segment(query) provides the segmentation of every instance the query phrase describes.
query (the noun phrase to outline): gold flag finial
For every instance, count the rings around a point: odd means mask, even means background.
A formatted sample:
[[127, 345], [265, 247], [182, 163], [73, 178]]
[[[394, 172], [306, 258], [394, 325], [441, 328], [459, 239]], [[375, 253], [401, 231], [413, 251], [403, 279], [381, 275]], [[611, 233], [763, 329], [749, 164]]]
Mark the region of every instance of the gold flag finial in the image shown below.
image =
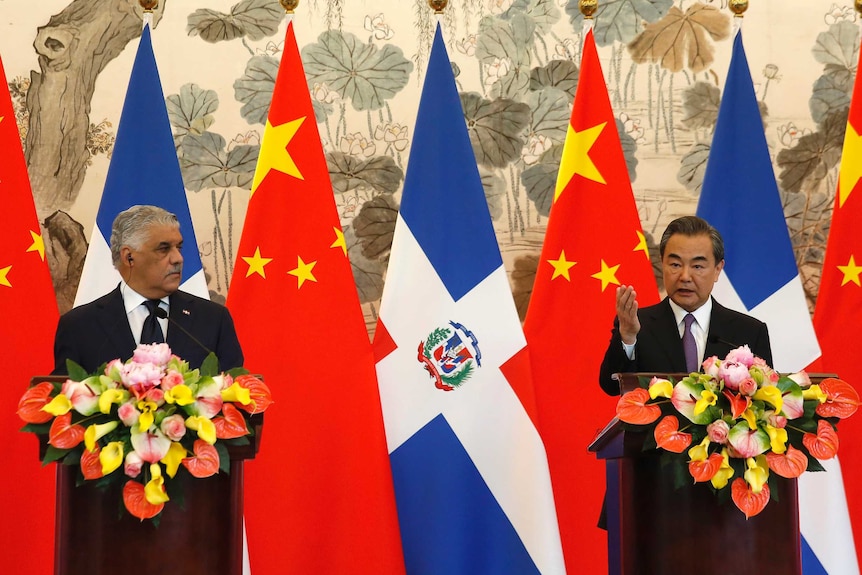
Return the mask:
[[854, 5], [855, 10], [862, 15], [862, 0], [855, 0]]
[[284, 9], [286, 14], [293, 14], [299, 3], [299, 0], [279, 0], [281, 5]]
[[744, 12], [748, 9], [749, 4], [749, 0], [730, 0], [729, 5], [730, 10], [734, 13], [735, 17], [743, 17]]
[[444, 10], [448, 4], [448, 0], [428, 0], [429, 6], [434, 10], [436, 15], [442, 15]]
[[585, 19], [592, 19], [598, 7], [598, 0], [579, 0], [579, 8]]
[[139, 4], [144, 10], [144, 12], [148, 12], [150, 13], [154, 11], [159, 6], [158, 0], [139, 0]]

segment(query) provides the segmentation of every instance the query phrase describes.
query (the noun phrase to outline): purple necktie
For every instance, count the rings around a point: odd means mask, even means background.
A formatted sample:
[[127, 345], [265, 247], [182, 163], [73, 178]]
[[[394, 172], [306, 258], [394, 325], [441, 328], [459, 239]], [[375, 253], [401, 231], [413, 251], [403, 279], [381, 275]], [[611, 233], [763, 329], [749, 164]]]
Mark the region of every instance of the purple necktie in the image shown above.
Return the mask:
[[684, 318], [684, 330], [682, 339], [686, 363], [686, 370], [690, 373], [699, 371], [698, 364], [698, 355], [696, 342], [691, 327], [696, 318], [689, 312]]

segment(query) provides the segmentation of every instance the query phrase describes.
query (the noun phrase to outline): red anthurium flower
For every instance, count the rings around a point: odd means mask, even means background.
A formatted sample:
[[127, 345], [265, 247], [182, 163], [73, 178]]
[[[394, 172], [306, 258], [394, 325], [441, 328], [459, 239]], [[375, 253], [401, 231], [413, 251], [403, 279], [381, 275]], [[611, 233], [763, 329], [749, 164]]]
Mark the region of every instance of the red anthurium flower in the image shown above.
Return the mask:
[[712, 453], [706, 460], [700, 461], [689, 461], [689, 471], [695, 482], [701, 482], [710, 481], [716, 474], [722, 465], [723, 459], [721, 453]]
[[59, 449], [70, 449], [78, 445], [84, 440], [85, 428], [80, 425], [71, 425], [72, 412], [68, 412], [55, 418], [49, 430], [49, 444]]
[[745, 515], [747, 519], [760, 513], [766, 506], [770, 498], [770, 492], [768, 484], [764, 483], [759, 494], [754, 493], [743, 478], [736, 478], [731, 485], [731, 493], [732, 499], [736, 505]]
[[27, 423], [44, 423], [51, 420], [53, 416], [42, 409], [51, 399], [50, 394], [54, 391], [54, 386], [49, 382], [42, 382], [34, 386], [29, 388], [20, 399], [17, 411], [18, 416]]
[[724, 389], [723, 394], [730, 403], [733, 419], [739, 418], [751, 404], [751, 397], [746, 396], [735, 393], [727, 389]]
[[223, 416], [218, 416], [212, 420], [216, 430], [216, 435], [218, 439], [229, 439], [247, 436], [248, 432], [244, 417], [234, 405], [229, 403], [224, 403], [222, 407]]
[[83, 476], [87, 480], [97, 479], [103, 477], [102, 465], [100, 458], [101, 447], [97, 444], [93, 452], [85, 448], [81, 456], [80, 465]]
[[803, 452], [788, 444], [786, 453], [778, 454], [771, 451], [766, 453], [766, 457], [769, 468], [777, 474], [788, 479], [796, 478], [802, 475], [806, 471], [808, 464], [808, 458]]
[[834, 378], [827, 378], [820, 382], [820, 388], [827, 396], [826, 402], [818, 405], [815, 410], [817, 414], [823, 417], [835, 417], [843, 419], [853, 415], [856, 411], [860, 403], [859, 395], [853, 387], [845, 381]]
[[691, 434], [678, 431], [679, 425], [678, 418], [672, 415], [668, 415], [661, 420], [654, 429], [654, 436], [658, 447], [674, 453], [681, 453], [688, 448], [692, 441]]
[[617, 405], [616, 412], [619, 419], [627, 423], [639, 425], [645, 425], [655, 421], [661, 416], [661, 410], [659, 406], [655, 405], [646, 405], [646, 402], [650, 401], [650, 396], [648, 390], [640, 387], [621, 396]]
[[825, 420], [819, 420], [816, 435], [811, 433], [805, 433], [802, 440], [804, 445], [815, 458], [822, 460], [827, 460], [833, 458], [837, 453], [839, 446], [839, 442], [837, 433], [830, 423]]
[[199, 439], [194, 442], [193, 448], [195, 456], [190, 458], [186, 458], [182, 460], [182, 464], [194, 477], [203, 478], [208, 477], [217, 473], [219, 469], [219, 456], [216, 448], [205, 441]]
[[123, 489], [123, 498], [124, 504], [129, 513], [142, 520], [154, 517], [160, 513], [164, 507], [164, 503], [160, 503], [156, 505], [151, 504], [146, 498], [144, 485], [136, 481], [128, 480]]
[[266, 384], [258, 378], [252, 375], [240, 375], [234, 381], [242, 387], [249, 389], [251, 397], [251, 403], [247, 405], [238, 404], [238, 407], [252, 414], [265, 411], [273, 402], [270, 390]]

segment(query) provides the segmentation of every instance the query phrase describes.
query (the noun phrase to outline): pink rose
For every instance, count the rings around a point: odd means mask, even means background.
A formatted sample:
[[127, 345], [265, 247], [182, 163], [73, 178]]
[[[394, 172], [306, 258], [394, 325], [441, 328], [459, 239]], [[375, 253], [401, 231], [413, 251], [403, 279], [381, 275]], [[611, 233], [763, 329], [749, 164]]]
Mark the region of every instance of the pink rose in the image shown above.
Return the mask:
[[750, 377], [740, 382], [739, 381], [738, 390], [740, 394], [748, 396], [753, 396], [758, 388], [758, 383], [752, 378]]
[[122, 371], [123, 365], [124, 365], [122, 361], [118, 359], [114, 359], [106, 365], [105, 371], [105, 375], [114, 380], [118, 380]]
[[163, 405], [165, 401], [164, 398], [164, 391], [157, 387], [155, 387], [148, 390], [145, 395], [144, 399], [155, 403], [159, 406]]
[[161, 383], [161, 388], [166, 391], [172, 389], [176, 386], [184, 383], [184, 379], [182, 375], [178, 371], [174, 370], [169, 370], [165, 375]]
[[703, 361], [702, 366], [704, 373], [714, 378], [718, 376], [719, 368], [721, 364], [717, 356], [714, 355], [707, 358]]
[[707, 433], [711, 442], [724, 445], [727, 441], [728, 435], [730, 428], [728, 424], [723, 420], [719, 419], [706, 426]]
[[172, 441], [179, 441], [186, 434], [186, 428], [184, 418], [178, 414], [174, 414], [163, 419], [160, 425], [160, 428], [164, 435]]
[[750, 378], [748, 367], [741, 363], [729, 361], [725, 361], [719, 369], [718, 378], [724, 381], [725, 386], [733, 391], [737, 391], [741, 382]]
[[143, 461], [139, 455], [135, 451], [131, 451], [126, 455], [124, 463], [124, 473], [131, 478], [137, 477], [141, 472]]
[[118, 409], [118, 417], [126, 427], [131, 427], [138, 423], [141, 412], [138, 410], [133, 402], [125, 402]]
[[753, 365], [755, 357], [751, 351], [748, 345], [744, 345], [729, 352], [725, 359], [725, 362], [736, 363], [742, 363], [746, 368], [750, 368]]
[[166, 343], [159, 344], [140, 344], [135, 350], [133, 357], [133, 362], [142, 364], [151, 363], [164, 368], [172, 357], [170, 348]]

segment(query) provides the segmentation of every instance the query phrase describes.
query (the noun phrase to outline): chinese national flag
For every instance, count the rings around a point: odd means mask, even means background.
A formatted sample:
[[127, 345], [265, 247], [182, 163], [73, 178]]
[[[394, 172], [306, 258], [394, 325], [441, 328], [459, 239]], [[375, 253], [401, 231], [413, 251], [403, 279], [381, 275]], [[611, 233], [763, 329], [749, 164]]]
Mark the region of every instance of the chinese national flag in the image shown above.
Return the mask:
[[251, 373], [261, 373], [273, 392], [275, 404], [267, 411], [260, 453], [246, 467], [245, 515], [252, 575], [286, 574], [404, 573], [393, 487], [372, 350], [361, 311], [304, 72], [290, 22], [275, 86], [227, 302]]
[[[862, 219], [862, 111], [862, 78], [857, 74], [847, 123], [837, 191], [830, 227], [813, 323], [821, 349], [821, 357], [808, 371], [834, 373], [852, 385], [862, 395], [862, 379], [855, 340], [862, 322], [862, 230], [859, 223]], [[841, 443], [838, 455], [842, 475], [845, 479], [845, 493], [854, 535], [857, 557], [862, 557], [862, 492], [855, 486], [862, 471], [862, 413], [858, 412], [853, 416], [840, 422], [838, 428]]]
[[52, 342], [59, 314], [45, 253], [45, 248], [30, 186], [15, 116], [3, 66], [0, 60], [0, 77], [3, 81], [0, 97], [0, 192], [3, 204], [0, 216], [0, 314], [4, 326], [0, 331], [0, 347], [5, 380], [4, 391], [0, 396], [0, 444], [3, 450], [3, 471], [0, 475], [0, 494], [4, 516], [0, 528], [4, 564], [35, 574], [49, 574], [53, 569], [55, 467], [41, 468], [38, 456], [38, 443], [35, 436], [18, 431], [25, 424], [16, 415], [18, 401], [27, 388], [31, 377], [50, 373], [53, 366]]
[[579, 82], [564, 148], [541, 257], [524, 326], [532, 362], [541, 434], [546, 445], [567, 571], [571, 573], [601, 573], [607, 571], [606, 533], [597, 527], [604, 494], [604, 465], [586, 449], [597, 433], [615, 414], [616, 398], [606, 396], [599, 387], [599, 368], [609, 341], [615, 313], [615, 288], [621, 284], [635, 286], [641, 307], [658, 302], [658, 294], [646, 241], [643, 235], [622, 149], [591, 30], [585, 40]]

